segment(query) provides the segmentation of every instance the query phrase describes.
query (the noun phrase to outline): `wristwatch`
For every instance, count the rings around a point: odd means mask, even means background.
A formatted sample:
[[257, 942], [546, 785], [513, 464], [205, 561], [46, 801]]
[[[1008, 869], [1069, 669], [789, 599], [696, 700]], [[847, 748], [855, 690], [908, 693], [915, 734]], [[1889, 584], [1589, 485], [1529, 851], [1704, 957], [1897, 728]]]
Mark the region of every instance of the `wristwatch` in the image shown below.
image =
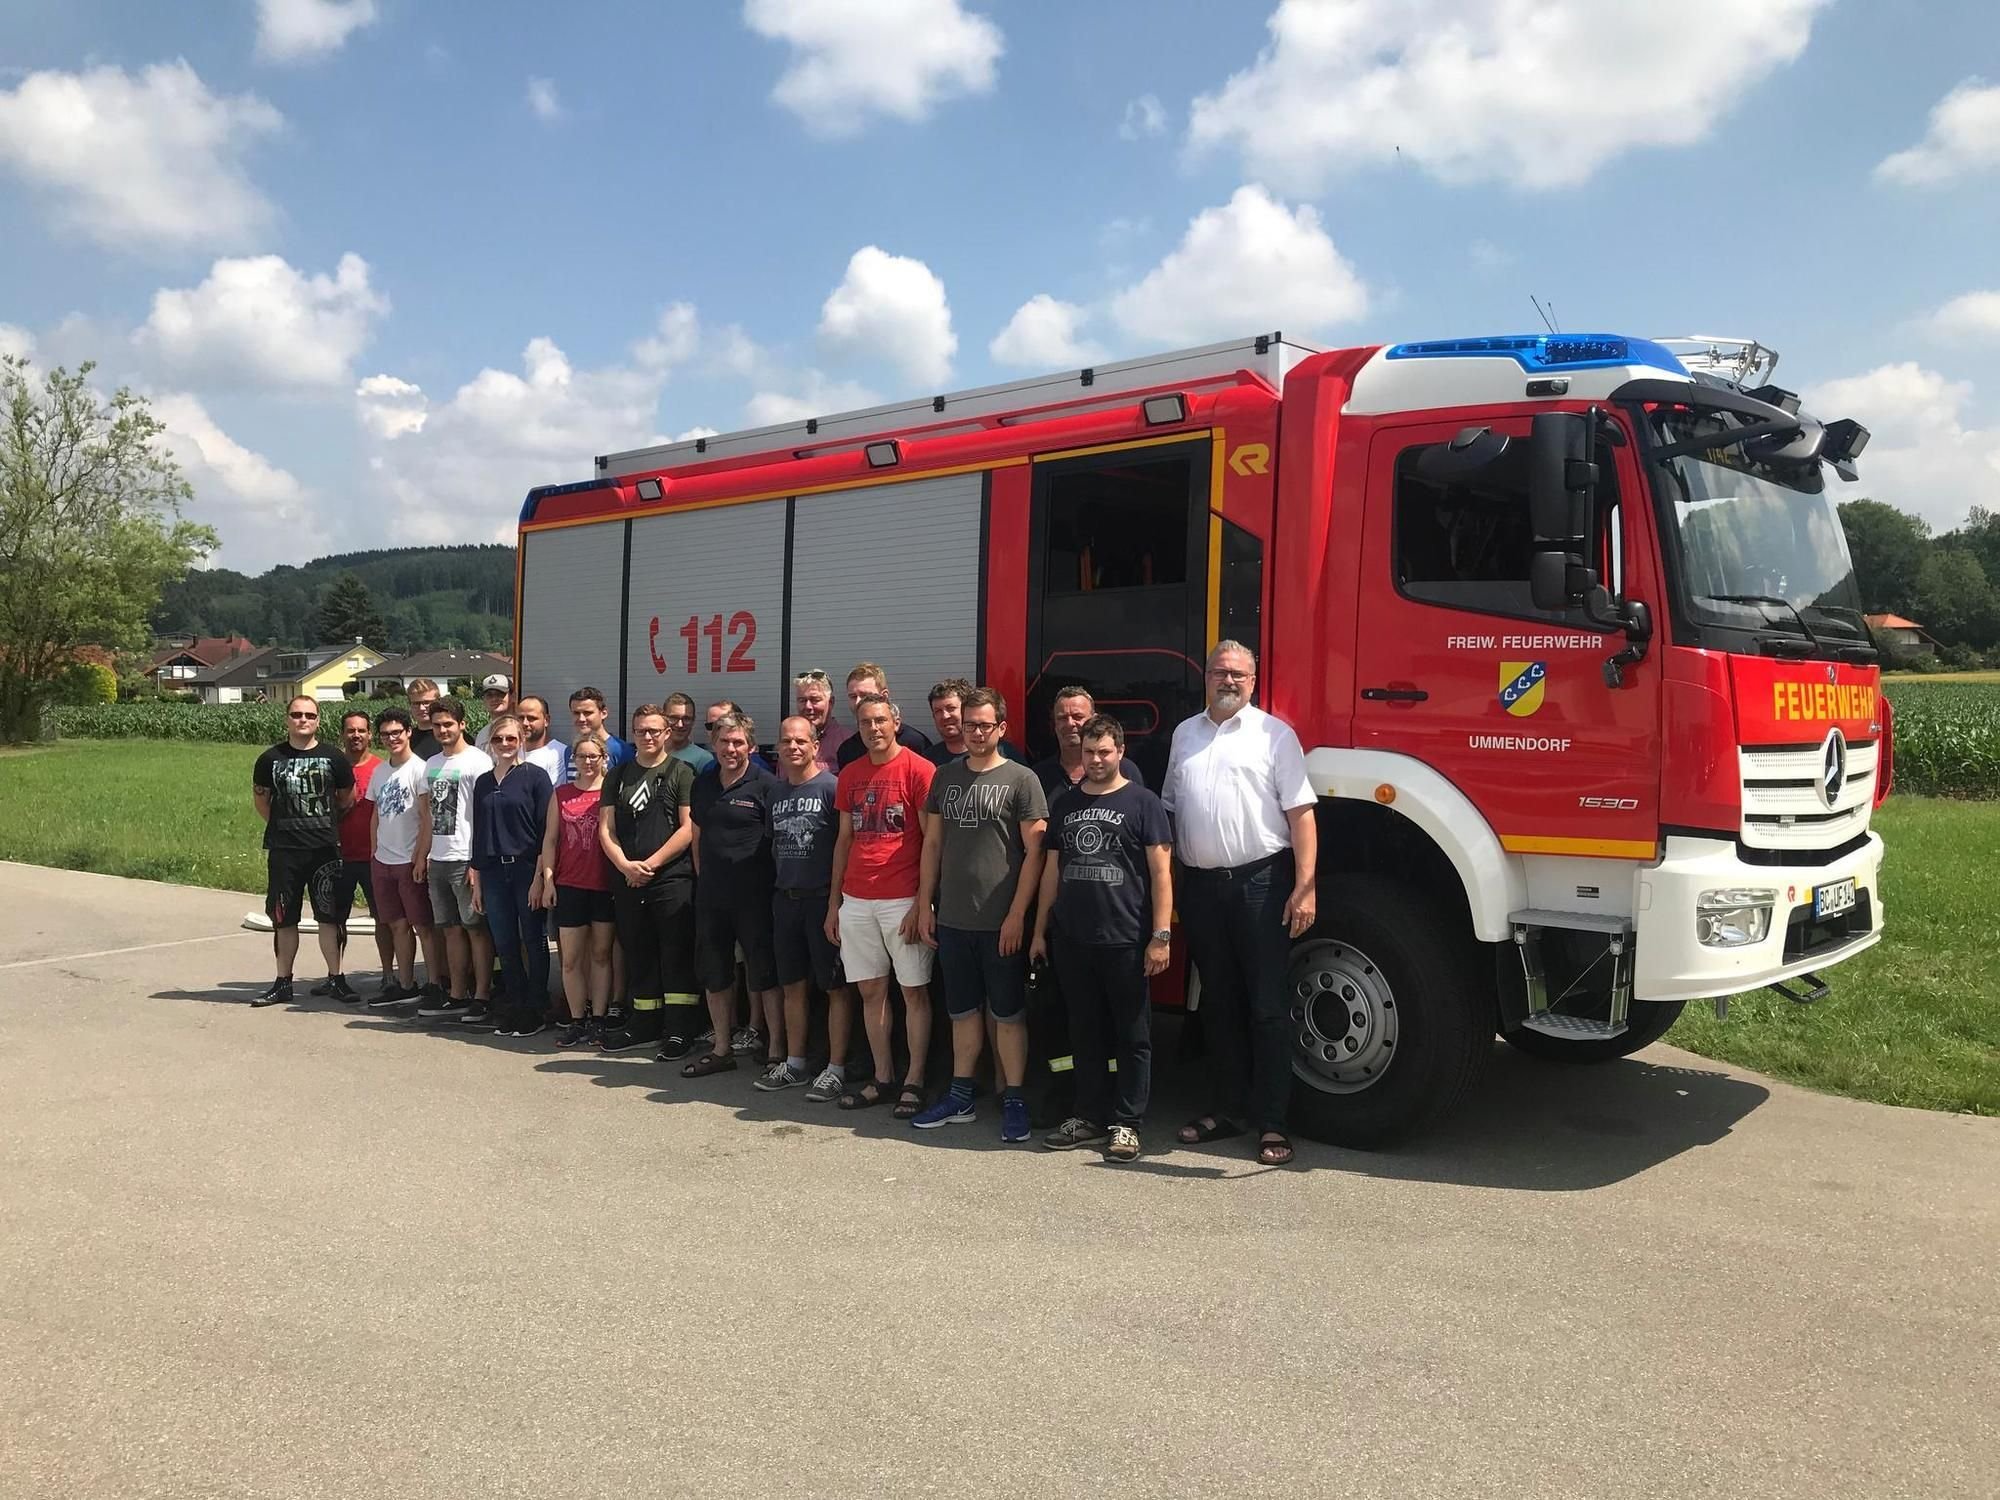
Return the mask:
[[1153, 932], [1151, 936], [1151, 942], [1171, 944], [1171, 929], [1160, 929]]

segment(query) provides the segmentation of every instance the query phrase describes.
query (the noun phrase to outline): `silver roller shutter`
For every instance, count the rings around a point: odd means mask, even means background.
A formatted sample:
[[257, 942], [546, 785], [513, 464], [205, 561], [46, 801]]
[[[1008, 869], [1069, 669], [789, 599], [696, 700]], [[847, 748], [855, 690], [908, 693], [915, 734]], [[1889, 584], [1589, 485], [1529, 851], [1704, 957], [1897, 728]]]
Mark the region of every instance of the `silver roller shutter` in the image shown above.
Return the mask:
[[616, 714], [621, 623], [618, 617], [623, 560], [623, 524], [611, 522], [527, 533], [522, 539], [522, 597], [520, 691], [547, 699], [556, 736], [569, 739], [568, 699], [571, 692], [588, 684], [605, 693], [611, 713]]
[[[758, 742], [772, 742], [782, 693], [783, 605], [786, 501], [774, 500], [646, 516], [632, 522], [626, 710], [661, 701], [674, 690], [690, 693], [700, 710], [722, 697], [738, 702], [756, 719]], [[693, 671], [689, 671], [690, 639], [680, 632], [694, 620]]]
[[859, 660], [879, 662], [889, 673], [892, 693], [908, 722], [929, 734], [928, 690], [935, 681], [952, 676], [974, 677], [978, 670], [982, 473], [975, 473], [800, 497], [795, 503], [792, 669], [822, 668], [833, 677], [836, 705], [843, 704], [843, 676]]

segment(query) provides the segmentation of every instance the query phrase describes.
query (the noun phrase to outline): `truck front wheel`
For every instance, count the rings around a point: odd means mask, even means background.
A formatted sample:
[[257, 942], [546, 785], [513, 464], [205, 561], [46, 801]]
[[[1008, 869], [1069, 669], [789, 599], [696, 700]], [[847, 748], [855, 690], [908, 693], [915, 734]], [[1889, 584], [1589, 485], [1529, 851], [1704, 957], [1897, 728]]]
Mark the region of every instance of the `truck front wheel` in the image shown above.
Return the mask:
[[1387, 1144], [1449, 1109], [1464, 1093], [1491, 1049], [1492, 997], [1475, 982], [1470, 939], [1417, 892], [1378, 880], [1336, 875], [1321, 880], [1318, 923], [1293, 946], [1287, 977], [1294, 1078], [1290, 1116], [1294, 1130], [1311, 1138], [1349, 1147], [1370, 1148]]

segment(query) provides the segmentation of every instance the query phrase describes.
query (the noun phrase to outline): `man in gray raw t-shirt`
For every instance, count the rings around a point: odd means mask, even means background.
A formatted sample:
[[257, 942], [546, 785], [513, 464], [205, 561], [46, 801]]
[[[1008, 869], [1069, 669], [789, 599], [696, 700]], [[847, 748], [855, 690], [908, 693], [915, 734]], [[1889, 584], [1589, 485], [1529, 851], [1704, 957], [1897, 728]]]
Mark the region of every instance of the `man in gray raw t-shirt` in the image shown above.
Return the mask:
[[983, 1008], [992, 1016], [1002, 1086], [1002, 1141], [1025, 1141], [1030, 1129], [1023, 1092], [1027, 1061], [1025, 927], [1040, 875], [1048, 806], [1039, 780], [1029, 768], [1003, 758], [1000, 747], [1006, 728], [1005, 700], [990, 687], [976, 687], [962, 697], [962, 728], [969, 751], [936, 771], [924, 811], [927, 827], [917, 908], [922, 938], [937, 948], [953, 1035], [953, 1080], [946, 1094], [911, 1121], [918, 1129], [974, 1120], [973, 1077], [984, 1039]]

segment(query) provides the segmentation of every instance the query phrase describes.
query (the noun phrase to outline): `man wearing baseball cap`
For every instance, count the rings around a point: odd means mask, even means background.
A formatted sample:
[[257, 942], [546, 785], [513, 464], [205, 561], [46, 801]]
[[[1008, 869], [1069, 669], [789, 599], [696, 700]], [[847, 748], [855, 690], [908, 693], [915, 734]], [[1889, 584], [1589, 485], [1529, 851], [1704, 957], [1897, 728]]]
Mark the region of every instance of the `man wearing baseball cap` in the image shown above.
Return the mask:
[[512, 683], [507, 674], [495, 673], [486, 677], [480, 684], [480, 690], [488, 715], [487, 725], [478, 732], [475, 743], [483, 751], [487, 746], [492, 720], [500, 714], [513, 712]]

